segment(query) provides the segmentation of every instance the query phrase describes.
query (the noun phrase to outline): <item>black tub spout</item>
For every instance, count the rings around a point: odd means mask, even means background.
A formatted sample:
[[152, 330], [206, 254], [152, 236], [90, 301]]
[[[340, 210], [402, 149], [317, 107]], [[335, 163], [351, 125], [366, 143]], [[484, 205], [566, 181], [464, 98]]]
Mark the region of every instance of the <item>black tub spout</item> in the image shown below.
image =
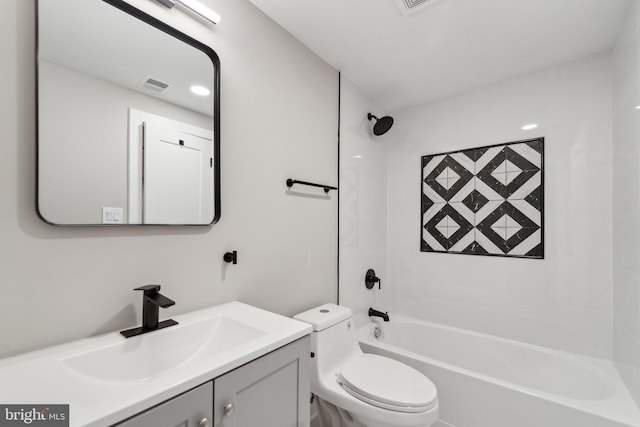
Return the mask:
[[381, 317], [385, 322], [389, 322], [389, 318], [388, 313], [384, 313], [380, 311], [376, 310], [372, 308], [369, 308], [368, 315], [371, 317]]

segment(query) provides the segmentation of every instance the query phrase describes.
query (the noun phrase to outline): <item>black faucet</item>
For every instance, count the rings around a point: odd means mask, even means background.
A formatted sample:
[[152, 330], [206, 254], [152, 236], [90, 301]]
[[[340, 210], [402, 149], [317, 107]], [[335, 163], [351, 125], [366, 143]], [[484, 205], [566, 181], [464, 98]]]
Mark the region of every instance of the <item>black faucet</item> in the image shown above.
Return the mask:
[[176, 303], [172, 300], [159, 293], [161, 286], [153, 284], [140, 287], [133, 289], [143, 291], [143, 316], [142, 327], [121, 331], [120, 333], [127, 338], [178, 324], [175, 320], [169, 319], [159, 323], [159, 309], [170, 307]]
[[385, 322], [389, 322], [389, 318], [388, 313], [384, 313], [380, 311], [376, 310], [372, 308], [369, 308], [368, 314], [371, 318], [372, 316], [381, 317]]

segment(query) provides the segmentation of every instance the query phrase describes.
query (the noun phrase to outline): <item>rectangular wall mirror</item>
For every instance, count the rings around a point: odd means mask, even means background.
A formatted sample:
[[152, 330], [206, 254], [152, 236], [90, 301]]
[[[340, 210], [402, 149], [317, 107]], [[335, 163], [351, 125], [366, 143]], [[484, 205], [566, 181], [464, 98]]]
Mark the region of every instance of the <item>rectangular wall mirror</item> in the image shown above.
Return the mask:
[[44, 221], [57, 225], [208, 225], [216, 222], [220, 216], [219, 99], [220, 74], [218, 57], [212, 49], [120, 0], [38, 0], [37, 75], [38, 111], [37, 210]]

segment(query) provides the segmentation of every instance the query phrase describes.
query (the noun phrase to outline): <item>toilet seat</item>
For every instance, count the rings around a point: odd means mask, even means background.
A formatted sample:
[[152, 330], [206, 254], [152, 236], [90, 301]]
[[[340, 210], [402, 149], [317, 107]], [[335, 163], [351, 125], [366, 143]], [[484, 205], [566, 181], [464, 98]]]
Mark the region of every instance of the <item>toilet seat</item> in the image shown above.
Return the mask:
[[344, 365], [338, 375], [338, 382], [344, 390], [356, 398], [371, 405], [393, 411], [415, 413], [427, 411], [437, 405], [437, 391], [434, 384], [426, 377], [418, 371], [400, 362], [389, 358], [371, 354], [363, 354]]

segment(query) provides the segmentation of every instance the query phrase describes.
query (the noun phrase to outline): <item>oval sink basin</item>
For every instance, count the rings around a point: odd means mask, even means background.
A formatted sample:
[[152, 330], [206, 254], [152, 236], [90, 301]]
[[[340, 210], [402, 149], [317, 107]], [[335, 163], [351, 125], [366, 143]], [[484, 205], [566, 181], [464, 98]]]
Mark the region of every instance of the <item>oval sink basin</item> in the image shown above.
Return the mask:
[[189, 323], [181, 323], [177, 325], [129, 338], [124, 338], [119, 342], [61, 359], [62, 364], [73, 372], [96, 380], [122, 382], [142, 381], [159, 375], [166, 371], [171, 370], [198, 356], [209, 357], [226, 351], [264, 335], [265, 332], [231, 318], [220, 316]]

